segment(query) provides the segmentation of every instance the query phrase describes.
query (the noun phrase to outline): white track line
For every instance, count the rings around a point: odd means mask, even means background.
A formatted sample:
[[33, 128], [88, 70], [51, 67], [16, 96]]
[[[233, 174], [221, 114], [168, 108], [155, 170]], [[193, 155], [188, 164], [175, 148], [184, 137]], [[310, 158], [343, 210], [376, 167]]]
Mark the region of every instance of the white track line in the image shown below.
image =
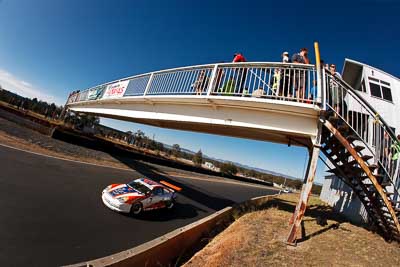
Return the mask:
[[[120, 170], [132, 172], [136, 170], [129, 168], [125, 168], [110, 166], [103, 165], [74, 160], [44, 154], [27, 150], [22, 149], [7, 145], [0, 143], [0, 147], [1, 146], [16, 150], [23, 152], [45, 157], [51, 158], [59, 160], [71, 162], [75, 163], [88, 165], [100, 167]], [[184, 177], [177, 176], [174, 178], [176, 178], [207, 181], [214, 182], [233, 184], [243, 185], [248, 186], [262, 188], [271, 188], [271, 187], [255, 184], [251, 184], [246, 182], [230, 181], [205, 178], [203, 178], [185, 177], [183, 174]], [[167, 176], [174, 177], [174, 175], [171, 175], [167, 174]]]

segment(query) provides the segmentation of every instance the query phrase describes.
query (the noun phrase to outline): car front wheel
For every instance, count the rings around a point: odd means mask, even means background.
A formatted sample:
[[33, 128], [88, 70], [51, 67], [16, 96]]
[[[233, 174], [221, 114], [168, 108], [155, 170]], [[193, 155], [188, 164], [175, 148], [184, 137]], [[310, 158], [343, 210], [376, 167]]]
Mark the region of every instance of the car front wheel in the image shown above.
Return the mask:
[[131, 210], [131, 214], [137, 215], [141, 213], [143, 209], [143, 207], [141, 203], [139, 202], [135, 203], [132, 206], [130, 212]]
[[166, 201], [165, 205], [166, 203], [166, 208], [168, 209], [172, 209], [174, 207], [175, 203], [173, 200], [168, 200], [170, 201]]

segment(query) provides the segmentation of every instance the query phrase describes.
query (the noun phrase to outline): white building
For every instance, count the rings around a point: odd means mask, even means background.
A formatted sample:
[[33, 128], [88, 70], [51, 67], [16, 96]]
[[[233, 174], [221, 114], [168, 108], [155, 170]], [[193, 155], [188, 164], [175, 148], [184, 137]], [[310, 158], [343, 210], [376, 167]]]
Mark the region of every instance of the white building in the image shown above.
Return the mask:
[[[397, 136], [400, 132], [400, 122], [399, 118], [400, 110], [400, 79], [383, 71], [359, 62], [345, 58], [345, 61], [342, 73], [343, 80], [344, 80], [355, 89], [358, 90], [362, 97], [373, 106], [376, 110], [393, 129]], [[356, 107], [352, 107], [350, 103], [349, 110], [356, 110]]]
[[213, 163], [209, 162], [205, 162], [203, 166], [205, 166], [203, 167], [214, 171], [219, 171], [219, 167], [218, 169]]
[[[400, 79], [383, 71], [365, 64], [349, 59], [345, 59], [342, 75], [343, 79], [352, 87], [357, 90], [360, 94], [380, 115], [392, 129], [396, 135], [400, 134]], [[358, 222], [366, 221], [367, 215], [365, 210], [361, 202], [347, 185], [334, 175], [328, 175], [325, 178], [321, 194], [321, 199], [331, 205], [336, 211], [340, 212], [353, 221]], [[372, 126], [374, 119], [362, 112], [356, 103], [347, 103], [350, 116], [355, 120], [360, 121], [359, 125], [365, 129], [365, 133], [368, 137], [368, 142], [374, 144], [374, 138], [379, 138], [377, 132], [375, 134]], [[371, 127], [364, 127], [368, 124]]]

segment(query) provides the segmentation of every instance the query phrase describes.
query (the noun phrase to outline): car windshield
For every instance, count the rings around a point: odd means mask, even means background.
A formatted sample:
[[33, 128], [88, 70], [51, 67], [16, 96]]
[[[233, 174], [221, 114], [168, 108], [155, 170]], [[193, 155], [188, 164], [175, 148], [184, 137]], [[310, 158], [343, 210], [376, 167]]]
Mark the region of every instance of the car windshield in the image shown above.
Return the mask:
[[142, 194], [146, 194], [151, 191], [150, 190], [147, 186], [146, 186], [141, 183], [135, 181], [131, 181], [133, 182], [128, 183], [129, 186], [142, 193]]

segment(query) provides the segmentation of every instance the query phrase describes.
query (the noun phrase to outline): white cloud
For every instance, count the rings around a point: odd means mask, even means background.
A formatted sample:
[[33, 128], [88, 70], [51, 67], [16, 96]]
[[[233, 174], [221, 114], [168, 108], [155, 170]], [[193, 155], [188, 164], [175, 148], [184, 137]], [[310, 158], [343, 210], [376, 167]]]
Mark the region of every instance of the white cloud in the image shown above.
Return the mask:
[[37, 98], [41, 100], [49, 102], [53, 102], [59, 105], [64, 105], [63, 101], [54, 96], [49, 94], [43, 90], [36, 87], [30, 83], [21, 79], [20, 79], [7, 71], [0, 68], [0, 83], [1, 87], [7, 90], [18, 94], [25, 97], [33, 98]]

